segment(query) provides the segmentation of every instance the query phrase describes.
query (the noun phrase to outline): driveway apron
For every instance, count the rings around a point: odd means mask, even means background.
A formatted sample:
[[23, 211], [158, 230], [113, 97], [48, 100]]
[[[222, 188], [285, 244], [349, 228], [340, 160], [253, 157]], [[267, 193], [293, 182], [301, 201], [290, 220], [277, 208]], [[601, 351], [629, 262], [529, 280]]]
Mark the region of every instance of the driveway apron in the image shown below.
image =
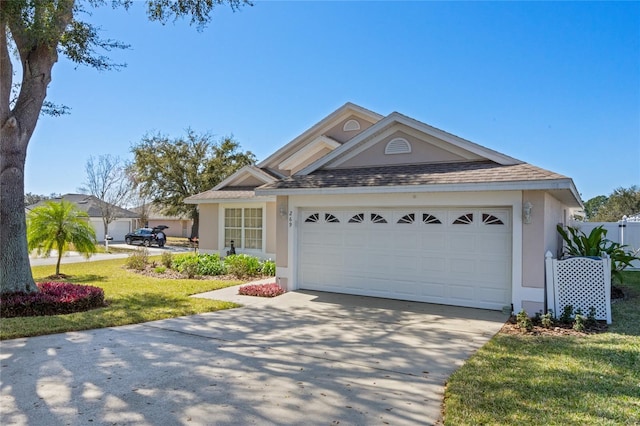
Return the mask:
[[[444, 384], [449, 375], [501, 328], [507, 316], [492, 311], [316, 292], [290, 292], [242, 308], [128, 326], [3, 341], [0, 350], [0, 424], [27, 425], [352, 425], [390, 424], [395, 425], [436, 424], [440, 422]], [[224, 300], [237, 293], [237, 287], [203, 295]]]

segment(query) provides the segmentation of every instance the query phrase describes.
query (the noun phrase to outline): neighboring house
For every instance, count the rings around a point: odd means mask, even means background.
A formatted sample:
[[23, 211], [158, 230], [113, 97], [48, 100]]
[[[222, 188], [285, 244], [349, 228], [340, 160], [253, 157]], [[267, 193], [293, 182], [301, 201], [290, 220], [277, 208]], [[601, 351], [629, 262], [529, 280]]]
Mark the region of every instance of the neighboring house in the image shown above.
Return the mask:
[[[96, 240], [99, 242], [104, 242], [104, 227], [100, 205], [100, 200], [94, 196], [85, 194], [65, 194], [60, 197], [41, 201], [33, 205], [27, 207], [27, 211], [44, 204], [48, 201], [59, 201], [64, 200], [72, 203], [80, 210], [86, 212], [89, 216], [89, 221], [96, 233]], [[124, 241], [125, 235], [133, 230], [135, 226], [135, 219], [139, 216], [132, 211], [115, 206], [112, 207], [118, 218], [108, 225], [108, 234], [115, 241]]]
[[306, 289], [492, 309], [512, 308], [534, 313], [544, 308], [545, 277], [544, 258], [546, 251], [558, 252], [557, 223], [566, 224], [574, 211], [582, 208], [578, 191], [570, 178], [526, 163], [438, 129], [396, 112], [383, 116], [348, 102], [255, 166], [246, 166], [211, 190], [188, 198], [184, 202], [198, 205], [200, 213], [200, 250], [225, 254], [234, 239], [237, 252], [277, 259], [277, 281], [288, 289]]
[[130, 209], [134, 212], [137, 213], [140, 218], [145, 217], [144, 224], [141, 219], [137, 221], [137, 227], [148, 227], [152, 228], [159, 225], [165, 225], [169, 227], [163, 231], [166, 236], [175, 237], [185, 237], [187, 238], [191, 236], [191, 229], [193, 224], [193, 220], [183, 216], [170, 216], [163, 213], [161, 208], [155, 204], [152, 203]]

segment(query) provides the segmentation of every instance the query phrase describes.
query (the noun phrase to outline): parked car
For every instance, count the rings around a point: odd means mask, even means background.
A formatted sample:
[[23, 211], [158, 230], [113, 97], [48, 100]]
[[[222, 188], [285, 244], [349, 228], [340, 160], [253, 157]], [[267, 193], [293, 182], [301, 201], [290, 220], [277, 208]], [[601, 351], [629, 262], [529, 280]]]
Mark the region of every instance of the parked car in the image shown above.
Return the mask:
[[168, 228], [168, 226], [162, 225], [152, 228], [139, 228], [132, 232], [125, 235], [125, 242], [130, 245], [136, 243], [140, 243], [147, 247], [148, 247], [154, 244], [159, 247], [163, 247], [167, 238], [158, 238], [158, 233]]

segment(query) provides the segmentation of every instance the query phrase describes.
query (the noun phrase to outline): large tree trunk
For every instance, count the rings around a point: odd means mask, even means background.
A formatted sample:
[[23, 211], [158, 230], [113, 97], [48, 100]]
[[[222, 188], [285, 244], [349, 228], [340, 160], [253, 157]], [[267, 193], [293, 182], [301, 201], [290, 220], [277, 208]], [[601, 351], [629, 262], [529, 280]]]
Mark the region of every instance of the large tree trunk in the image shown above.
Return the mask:
[[20, 291], [29, 292], [38, 291], [32, 276], [26, 236], [26, 218], [24, 204], [24, 166], [26, 155], [26, 143], [19, 138], [15, 119], [10, 119], [1, 127], [0, 154], [0, 293]]
[[193, 205], [193, 209], [191, 212], [191, 217], [193, 221], [193, 223], [191, 231], [191, 237], [189, 237], [193, 240], [195, 238], [199, 238], [199, 211], [197, 207]]
[[[58, 58], [56, 48], [57, 42], [50, 46], [43, 44], [35, 44], [29, 39], [27, 30], [18, 23], [11, 27], [12, 35], [19, 54], [23, 72], [19, 95], [11, 109], [11, 92], [13, 68], [9, 52], [7, 36], [8, 23], [0, 19], [0, 108], [0, 293], [5, 293], [18, 291], [29, 292], [37, 291], [31, 271], [26, 235], [26, 217], [24, 205], [24, 169], [28, 144], [36, 126], [51, 78], [51, 70]], [[63, 17], [60, 22], [60, 35], [72, 17], [73, 1], [60, 3]]]

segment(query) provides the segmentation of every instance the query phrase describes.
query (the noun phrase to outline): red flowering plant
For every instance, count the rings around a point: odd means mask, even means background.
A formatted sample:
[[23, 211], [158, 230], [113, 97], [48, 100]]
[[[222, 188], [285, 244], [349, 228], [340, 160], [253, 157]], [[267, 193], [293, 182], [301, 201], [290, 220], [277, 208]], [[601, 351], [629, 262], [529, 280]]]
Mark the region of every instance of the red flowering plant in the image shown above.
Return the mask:
[[267, 284], [252, 284], [239, 287], [239, 294], [242, 295], [254, 296], [265, 297], [274, 297], [285, 293], [284, 289], [275, 283], [271, 283]]
[[86, 311], [92, 309], [106, 306], [104, 299], [104, 291], [99, 287], [79, 285], [63, 282], [36, 283], [40, 291], [35, 293], [26, 293], [22, 292], [8, 293], [0, 295], [0, 317], [6, 318], [13, 317], [55, 315]]

